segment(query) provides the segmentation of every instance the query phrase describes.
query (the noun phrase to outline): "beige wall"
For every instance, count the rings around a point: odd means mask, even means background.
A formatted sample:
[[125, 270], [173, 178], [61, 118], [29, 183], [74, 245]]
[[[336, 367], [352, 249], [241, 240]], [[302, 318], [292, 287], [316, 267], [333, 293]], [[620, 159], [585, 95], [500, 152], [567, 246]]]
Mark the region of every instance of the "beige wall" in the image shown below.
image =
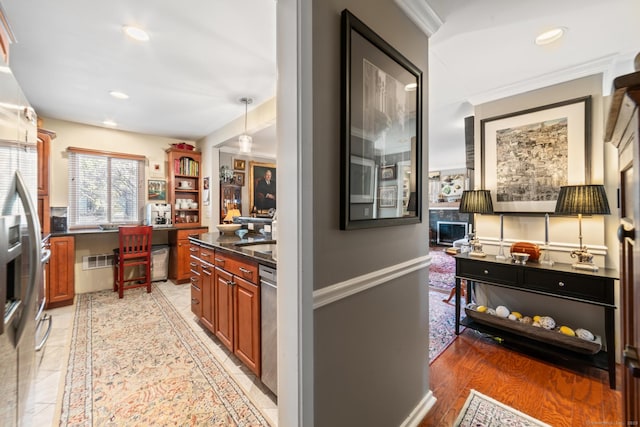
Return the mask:
[[[56, 132], [57, 138], [52, 141], [50, 165], [50, 206], [55, 207], [68, 207], [68, 162], [67, 147], [75, 147], [143, 155], [147, 158], [146, 179], [150, 177], [149, 168], [156, 164], [161, 166], [160, 176], [152, 176], [151, 178], [166, 179], [166, 150], [172, 143], [183, 142], [178, 140], [96, 127], [65, 121], [43, 118], [43, 127]], [[102, 234], [76, 235], [75, 290], [77, 294], [105, 289], [110, 289], [113, 285], [113, 274], [111, 268], [88, 270], [82, 270], [82, 257], [87, 255], [110, 254], [118, 244], [117, 233]], [[154, 231], [153, 244], [167, 244], [167, 231]]]

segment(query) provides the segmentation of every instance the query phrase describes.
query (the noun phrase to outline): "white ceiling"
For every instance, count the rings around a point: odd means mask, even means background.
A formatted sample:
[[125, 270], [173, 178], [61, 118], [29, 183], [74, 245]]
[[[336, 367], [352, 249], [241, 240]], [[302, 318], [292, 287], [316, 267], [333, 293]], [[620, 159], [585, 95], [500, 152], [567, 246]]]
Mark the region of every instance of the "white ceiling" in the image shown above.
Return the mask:
[[[244, 114], [244, 106], [238, 100], [244, 96], [255, 98], [252, 109], [274, 96], [276, 83], [275, 30], [276, 0], [190, 0], [186, 2], [171, 0], [112, 0], [105, 2], [81, 0], [1, 0], [18, 42], [11, 47], [11, 66], [25, 93], [39, 115], [99, 126], [106, 119], [116, 120], [119, 129], [188, 140], [199, 139]], [[640, 0], [427, 0], [397, 0], [430, 7], [443, 23], [430, 39], [430, 69], [425, 72], [429, 82], [429, 145], [431, 170], [464, 166], [464, 117], [473, 114], [473, 105], [599, 72], [605, 73], [605, 91], [614, 76], [632, 71], [633, 58], [640, 49]], [[542, 48], [532, 43], [536, 33], [554, 26], [563, 26], [568, 29], [566, 37], [556, 44]], [[123, 24], [137, 24], [148, 30], [152, 39], [145, 44], [128, 40], [120, 30]], [[275, 133], [271, 129], [264, 138], [253, 136], [256, 144], [275, 144]], [[123, 102], [110, 97], [108, 92], [113, 89], [127, 92], [131, 98]]]

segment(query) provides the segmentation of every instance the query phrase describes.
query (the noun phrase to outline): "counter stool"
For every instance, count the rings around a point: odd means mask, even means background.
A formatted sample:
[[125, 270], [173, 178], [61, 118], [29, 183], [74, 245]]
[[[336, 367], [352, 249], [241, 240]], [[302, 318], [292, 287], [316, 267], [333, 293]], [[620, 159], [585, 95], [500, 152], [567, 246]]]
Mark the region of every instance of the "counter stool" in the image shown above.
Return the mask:
[[[147, 286], [147, 293], [151, 293], [151, 274], [152, 226], [139, 226], [119, 226], [119, 248], [114, 249], [114, 292], [119, 291], [119, 298], [123, 298], [123, 293], [125, 289], [129, 289]], [[135, 267], [137, 272], [136, 277], [125, 278], [125, 269], [128, 267]]]

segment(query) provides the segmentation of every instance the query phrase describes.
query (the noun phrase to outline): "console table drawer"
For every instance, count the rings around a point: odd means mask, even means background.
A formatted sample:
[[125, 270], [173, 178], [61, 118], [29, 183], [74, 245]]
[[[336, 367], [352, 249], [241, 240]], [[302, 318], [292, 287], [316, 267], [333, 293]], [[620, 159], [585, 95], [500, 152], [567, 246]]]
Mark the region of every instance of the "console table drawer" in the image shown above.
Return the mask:
[[606, 281], [598, 278], [593, 278], [585, 276], [577, 276], [553, 272], [530, 270], [524, 270], [524, 286], [530, 289], [535, 289], [552, 293], [586, 300], [600, 303], [613, 304], [613, 286], [607, 286]]
[[457, 259], [458, 265], [457, 274], [466, 278], [472, 278], [481, 281], [509, 284], [518, 284], [518, 269], [513, 268], [509, 265], [501, 265], [496, 263], [484, 262], [471, 259]]

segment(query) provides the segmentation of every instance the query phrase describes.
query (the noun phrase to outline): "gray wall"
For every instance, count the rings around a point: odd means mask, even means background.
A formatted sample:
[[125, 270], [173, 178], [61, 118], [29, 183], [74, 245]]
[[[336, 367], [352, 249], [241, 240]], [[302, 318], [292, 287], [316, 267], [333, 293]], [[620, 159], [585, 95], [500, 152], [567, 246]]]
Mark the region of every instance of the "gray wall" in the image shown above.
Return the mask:
[[[314, 315], [314, 417], [316, 426], [394, 426], [402, 423], [428, 391], [428, 272], [425, 268], [316, 309]], [[339, 230], [340, 179], [340, 12], [347, 8], [423, 71], [423, 80], [426, 87], [428, 72], [428, 38], [403, 13], [392, 0], [376, 1], [374, 6], [367, 0], [315, 0], [313, 4], [313, 166], [314, 217], [313, 221], [314, 287], [316, 291], [356, 277], [426, 255], [428, 251], [428, 211], [423, 210], [422, 224], [349, 231]], [[426, 200], [427, 152], [427, 87], [423, 91], [423, 200]]]

